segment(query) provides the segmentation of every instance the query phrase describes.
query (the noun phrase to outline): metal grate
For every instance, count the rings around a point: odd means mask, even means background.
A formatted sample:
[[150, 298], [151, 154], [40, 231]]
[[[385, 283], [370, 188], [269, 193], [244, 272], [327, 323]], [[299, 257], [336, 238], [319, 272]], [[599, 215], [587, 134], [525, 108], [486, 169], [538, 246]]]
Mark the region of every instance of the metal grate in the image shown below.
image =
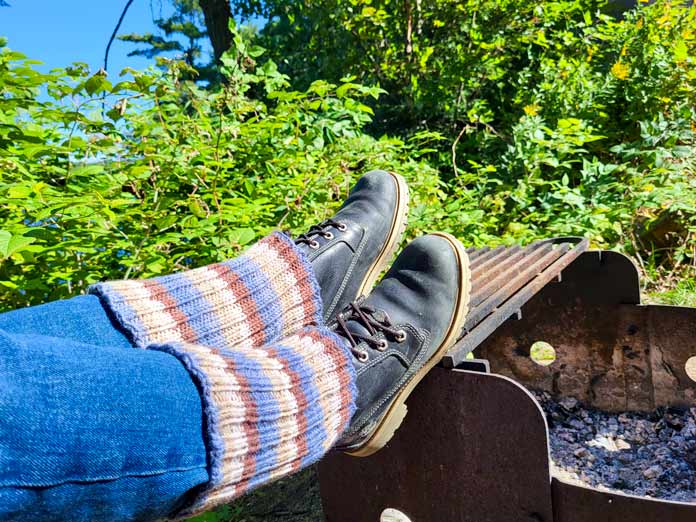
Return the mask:
[[559, 278], [562, 271], [583, 252], [587, 250], [589, 243], [587, 239], [566, 237], [541, 240], [524, 247], [519, 246], [475, 249], [471, 248], [467, 249], [470, 262], [472, 289], [469, 306], [469, 312], [460, 338], [443, 359], [442, 365], [449, 368], [454, 367], [464, 361], [468, 353], [472, 351], [510, 317], [515, 314], [521, 315], [521, 307], [554, 278]]

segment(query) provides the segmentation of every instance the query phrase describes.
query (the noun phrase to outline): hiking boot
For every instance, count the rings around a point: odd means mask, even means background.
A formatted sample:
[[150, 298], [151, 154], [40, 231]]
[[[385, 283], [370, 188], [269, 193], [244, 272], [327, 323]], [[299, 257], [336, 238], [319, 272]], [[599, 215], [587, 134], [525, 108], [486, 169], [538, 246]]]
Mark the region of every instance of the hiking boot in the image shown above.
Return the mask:
[[382, 448], [391, 438], [407, 413], [405, 401], [414, 388], [455, 342], [462, 328], [467, 312], [470, 287], [470, 276], [467, 254], [459, 241], [449, 234], [436, 233], [421, 237], [409, 244], [398, 257], [386, 275], [370, 295], [348, 305], [329, 326], [350, 344], [357, 376], [357, 390], [356, 411], [348, 428], [339, 441], [337, 448], [355, 456], [368, 456]]
[[408, 190], [405, 180], [397, 174], [376, 170], [361, 177], [351, 191], [347, 200], [334, 216], [310, 228], [308, 232], [296, 238], [295, 242], [308, 256], [318, 281], [324, 306], [324, 321], [328, 320], [357, 297], [368, 293], [398, 248], [406, 223], [408, 208]]

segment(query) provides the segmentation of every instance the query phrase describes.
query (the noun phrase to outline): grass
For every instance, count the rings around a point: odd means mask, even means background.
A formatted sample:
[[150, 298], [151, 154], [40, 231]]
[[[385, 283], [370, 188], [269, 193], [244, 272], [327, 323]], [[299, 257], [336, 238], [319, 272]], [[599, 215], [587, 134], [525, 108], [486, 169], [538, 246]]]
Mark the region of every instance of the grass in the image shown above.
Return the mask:
[[696, 307], [696, 279], [683, 279], [675, 284], [672, 288], [665, 290], [647, 291], [644, 302], [654, 304], [662, 304], [683, 306], [692, 307]]

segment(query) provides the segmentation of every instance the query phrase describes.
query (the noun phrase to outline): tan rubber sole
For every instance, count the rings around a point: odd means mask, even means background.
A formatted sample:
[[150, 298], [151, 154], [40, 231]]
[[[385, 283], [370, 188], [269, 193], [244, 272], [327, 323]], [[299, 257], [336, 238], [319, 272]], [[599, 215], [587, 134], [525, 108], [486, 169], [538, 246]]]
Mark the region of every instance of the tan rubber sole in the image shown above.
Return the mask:
[[449, 234], [441, 232], [437, 232], [432, 235], [438, 235], [448, 240], [452, 246], [458, 258], [460, 270], [460, 289], [449, 329], [440, 346], [422, 368], [415, 373], [403, 389], [398, 393], [378, 426], [369, 438], [361, 447], [354, 450], [346, 451], [350, 456], [363, 457], [370, 456], [385, 446], [392, 437], [403, 421], [407, 413], [407, 407], [405, 402], [415, 387], [442, 358], [456, 341], [465, 321], [467, 314], [471, 287], [469, 263], [468, 256], [463, 245], [456, 238]]
[[384, 270], [394, 255], [399, 246], [401, 239], [406, 228], [409, 208], [409, 196], [408, 185], [402, 176], [392, 172], [387, 173], [392, 176], [397, 186], [397, 205], [392, 220], [391, 231], [372, 267], [368, 271], [363, 280], [358, 290], [358, 297], [362, 295], [366, 295], [371, 291], [380, 275]]

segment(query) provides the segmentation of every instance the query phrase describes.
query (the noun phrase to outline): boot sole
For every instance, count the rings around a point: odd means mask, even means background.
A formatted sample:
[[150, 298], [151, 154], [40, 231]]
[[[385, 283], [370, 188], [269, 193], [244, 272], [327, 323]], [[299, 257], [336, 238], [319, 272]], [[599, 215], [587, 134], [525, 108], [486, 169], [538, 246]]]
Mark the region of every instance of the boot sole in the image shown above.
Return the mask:
[[452, 246], [458, 258], [460, 271], [460, 288], [449, 329], [439, 347], [421, 369], [416, 372], [402, 390], [398, 392], [389, 408], [375, 430], [364, 444], [356, 449], [346, 451], [350, 456], [363, 457], [370, 456], [382, 448], [387, 444], [401, 424], [407, 413], [407, 407], [405, 402], [415, 387], [442, 358], [456, 341], [466, 319], [471, 288], [469, 261], [464, 247], [456, 238], [449, 234], [441, 232], [437, 232], [432, 235], [438, 235], [448, 240]]
[[393, 172], [389, 172], [396, 184], [397, 188], [397, 204], [393, 217], [389, 235], [385, 242], [377, 258], [366, 274], [358, 290], [357, 296], [367, 295], [371, 291], [380, 275], [388, 265], [398, 248], [406, 228], [409, 209], [409, 196], [408, 185], [402, 176]]

